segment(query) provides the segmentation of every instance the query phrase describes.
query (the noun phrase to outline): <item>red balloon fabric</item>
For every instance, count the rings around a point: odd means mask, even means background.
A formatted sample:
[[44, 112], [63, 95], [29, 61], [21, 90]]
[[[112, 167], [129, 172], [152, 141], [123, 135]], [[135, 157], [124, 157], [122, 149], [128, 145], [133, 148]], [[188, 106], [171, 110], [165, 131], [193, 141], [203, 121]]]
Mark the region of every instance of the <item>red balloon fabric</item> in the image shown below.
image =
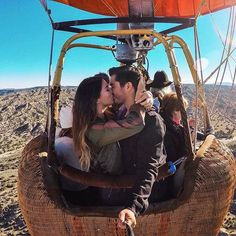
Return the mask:
[[[176, 17], [187, 18], [196, 16], [200, 12], [202, 15], [205, 14], [236, 5], [236, 0], [154, 0], [154, 10], [155, 16], [164, 17]], [[122, 17], [128, 16], [128, 0], [53, 0], [59, 2], [90, 12], [103, 15]]]

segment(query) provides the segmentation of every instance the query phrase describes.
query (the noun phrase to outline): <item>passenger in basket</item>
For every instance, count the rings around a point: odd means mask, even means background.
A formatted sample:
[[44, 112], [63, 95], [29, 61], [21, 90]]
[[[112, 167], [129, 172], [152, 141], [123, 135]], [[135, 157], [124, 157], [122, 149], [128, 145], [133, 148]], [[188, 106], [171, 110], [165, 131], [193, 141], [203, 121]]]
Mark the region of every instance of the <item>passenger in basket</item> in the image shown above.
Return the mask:
[[[141, 132], [137, 134], [122, 140], [120, 142], [122, 153], [122, 157], [124, 168], [124, 173], [130, 175], [135, 175], [135, 183], [131, 189], [125, 189], [113, 190], [109, 189], [101, 190], [103, 196], [104, 204], [113, 206], [116, 205], [123, 205], [124, 209], [119, 214], [119, 226], [124, 228], [124, 222], [128, 222], [131, 226], [136, 224], [136, 217], [147, 209], [150, 195], [151, 195], [153, 185], [158, 174], [158, 167], [165, 162], [166, 157], [163, 143], [164, 139], [165, 129], [162, 119], [153, 109], [152, 111], [146, 112], [145, 119], [145, 127]], [[124, 116], [124, 119], [129, 114], [130, 110], [135, 102], [135, 95], [138, 88], [138, 84], [141, 78], [137, 72], [131, 71], [122, 71], [114, 74], [111, 80], [112, 91], [114, 95], [115, 103], [120, 104], [124, 104], [127, 112]]]
[[[160, 108], [160, 114], [163, 118], [166, 126], [166, 132], [164, 141], [167, 154], [167, 161], [171, 161], [173, 162], [182, 157], [186, 154], [185, 149], [184, 130], [182, 124], [182, 119], [180, 109], [180, 103], [175, 92], [172, 92], [165, 95], [162, 100], [162, 104]], [[184, 105], [186, 109], [188, 104], [188, 103], [186, 99], [184, 97]]]
[[[182, 119], [180, 109], [181, 106], [176, 93], [172, 92], [165, 95], [162, 100], [162, 104], [160, 110], [160, 114], [163, 118], [166, 126], [166, 132], [164, 140], [164, 144], [166, 149], [167, 155], [167, 161], [171, 161], [173, 162], [177, 160], [186, 155], [186, 149], [185, 142], [184, 129], [182, 125]], [[176, 174], [167, 178], [167, 179], [163, 180], [162, 184], [159, 188], [165, 188], [165, 194], [166, 192], [165, 199], [167, 200], [176, 197], [181, 189], [184, 169], [183, 168], [184, 162], [183, 165], [176, 167], [178, 168]], [[183, 100], [185, 109], [187, 108], [188, 104], [187, 100], [184, 97]]]
[[154, 78], [152, 82], [146, 85], [146, 88], [152, 92], [154, 99], [154, 106], [157, 112], [158, 112], [162, 102], [163, 96], [168, 93], [171, 92], [171, 87], [169, 86], [173, 83], [172, 82], [168, 80], [168, 78], [167, 74], [163, 71], [157, 71], [154, 76]]

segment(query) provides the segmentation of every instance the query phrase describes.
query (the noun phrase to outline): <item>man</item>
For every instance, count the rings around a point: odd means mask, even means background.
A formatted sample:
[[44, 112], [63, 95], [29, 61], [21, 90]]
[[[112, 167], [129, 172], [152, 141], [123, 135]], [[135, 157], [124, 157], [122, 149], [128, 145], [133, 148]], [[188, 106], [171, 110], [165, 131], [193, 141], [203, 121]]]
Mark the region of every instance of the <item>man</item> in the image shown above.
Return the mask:
[[172, 83], [172, 82], [168, 80], [168, 78], [167, 74], [163, 71], [157, 71], [154, 76], [154, 78], [152, 82], [146, 85], [146, 88], [152, 92], [154, 99], [154, 106], [156, 111], [158, 112], [161, 105], [162, 99], [165, 94], [169, 92], [171, 92], [171, 88], [169, 87]]
[[[146, 110], [150, 110], [152, 107], [154, 102], [152, 93], [150, 91], [146, 91], [145, 89], [145, 85], [141, 85], [141, 87], [139, 82], [139, 84], [140, 88], [136, 89], [143, 90], [137, 92], [135, 98], [135, 103], [139, 104], [145, 108]], [[110, 77], [111, 81], [113, 81], [116, 76], [117, 73], [124, 71], [136, 71], [137, 73], [137, 68], [132, 66], [129, 66], [125, 65], [127, 66], [113, 67], [108, 70]], [[113, 107], [117, 110], [116, 113], [118, 118], [122, 117], [122, 115], [124, 115], [126, 111], [125, 105], [121, 104], [114, 103]]]
[[[155, 111], [146, 112], [145, 119], [145, 127], [140, 133], [126, 139], [120, 141], [125, 174], [136, 175], [136, 179], [132, 189], [113, 190], [107, 195], [106, 202], [111, 205], [124, 204], [124, 209], [119, 214], [119, 226], [124, 228], [124, 222], [134, 226], [136, 223], [136, 217], [147, 209], [148, 205], [148, 201], [153, 185], [158, 174], [158, 167], [165, 162], [166, 157], [163, 143], [165, 131], [165, 127], [161, 118]], [[133, 71], [120, 71], [111, 78], [111, 84], [115, 101], [117, 104], [124, 104], [127, 110], [135, 103], [135, 97], [140, 77], [138, 73]]]

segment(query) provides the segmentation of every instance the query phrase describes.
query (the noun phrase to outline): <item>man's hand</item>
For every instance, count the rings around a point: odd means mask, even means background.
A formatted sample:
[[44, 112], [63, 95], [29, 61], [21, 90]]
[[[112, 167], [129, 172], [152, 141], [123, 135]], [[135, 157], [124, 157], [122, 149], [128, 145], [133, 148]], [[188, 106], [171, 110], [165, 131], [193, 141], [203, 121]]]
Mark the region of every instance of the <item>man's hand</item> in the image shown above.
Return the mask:
[[138, 104], [142, 105], [146, 110], [150, 110], [152, 108], [154, 100], [153, 97], [152, 93], [149, 91], [144, 91], [144, 92], [137, 94], [135, 99], [135, 103]]
[[135, 227], [136, 223], [136, 218], [134, 212], [128, 209], [123, 209], [119, 214], [118, 227], [123, 228], [121, 229], [125, 229], [126, 228], [125, 223], [129, 224], [131, 227]]

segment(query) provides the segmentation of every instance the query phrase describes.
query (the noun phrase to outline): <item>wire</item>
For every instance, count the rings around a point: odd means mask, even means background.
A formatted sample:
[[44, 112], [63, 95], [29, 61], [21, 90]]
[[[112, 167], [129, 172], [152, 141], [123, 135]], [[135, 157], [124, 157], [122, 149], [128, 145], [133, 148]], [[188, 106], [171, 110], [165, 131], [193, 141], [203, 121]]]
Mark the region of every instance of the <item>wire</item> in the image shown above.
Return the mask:
[[39, 0], [44, 8], [47, 13], [48, 11], [47, 2], [44, 0]]
[[107, 0], [102, 0], [103, 4], [110, 10], [110, 12], [116, 16], [118, 16], [117, 12], [109, 5], [110, 4], [105, 1]]
[[[232, 16], [232, 7], [230, 10], [230, 15], [229, 17], [227, 31], [226, 36], [224, 44], [224, 46], [220, 62], [220, 64], [222, 63], [223, 59], [226, 49], [226, 47], [228, 39], [229, 32], [230, 28], [230, 24]], [[218, 79], [220, 72], [221, 67], [219, 67], [215, 81], [214, 85], [214, 89], [212, 90], [216, 90], [215, 89]], [[227, 64], [227, 61], [226, 62]]]
[[[233, 39], [235, 30], [236, 20], [235, 8], [233, 6], [232, 14], [231, 25], [230, 38], [227, 56], [227, 58], [229, 58], [229, 54], [231, 50], [232, 44]], [[224, 68], [224, 69], [221, 79], [219, 87], [212, 106], [211, 113], [211, 115], [214, 111], [215, 106], [218, 99], [220, 93], [221, 87], [223, 81], [227, 66], [228, 62], [227, 64], [228, 61], [226, 61]]]
[[[196, 84], [195, 87], [195, 116], [194, 133], [195, 133], [194, 137], [195, 137], [193, 141], [195, 142], [193, 144], [194, 148], [194, 153], [196, 150], [196, 140], [197, 128], [198, 112], [198, 84]], [[194, 40], [195, 56], [195, 67], [196, 79], [197, 77], [197, 62], [198, 58], [197, 47], [196, 30], [196, 23], [195, 21], [194, 30]], [[205, 128], [205, 123], [204, 126]]]
[[53, 25], [54, 24], [53, 20], [51, 16], [51, 11], [48, 7], [47, 2], [44, 0], [40, 0], [40, 1], [46, 12], [48, 16], [51, 23], [52, 28], [52, 32], [50, 48], [49, 66], [48, 69], [48, 88], [47, 95], [48, 99], [47, 104], [47, 116], [45, 128], [45, 132], [48, 133], [50, 122], [49, 123], [50, 117], [50, 113], [51, 97], [51, 93], [50, 89], [51, 83], [52, 60], [53, 58], [54, 40], [55, 31]]
[[[218, 37], [220, 40], [222, 44], [223, 46], [224, 44], [224, 40], [223, 40], [220, 32], [215, 22], [211, 12], [208, 4], [207, 3], [208, 10], [210, 14], [209, 14], [213, 25]], [[231, 55], [231, 57], [236, 64], [236, 59]]]
[[[196, 38], [196, 42], [198, 57], [199, 65], [200, 65], [201, 81], [203, 85], [203, 73], [202, 66], [201, 57], [200, 46], [198, 34], [197, 29], [196, 23], [195, 22], [194, 28], [194, 34]], [[196, 61], [196, 65], [197, 67], [197, 63]], [[196, 22], [198, 21], [194, 21]]]
[[146, 54], [146, 58], [145, 56], [147, 63], [147, 69], [146, 69], [148, 73], [149, 71], [149, 60]]
[[[111, 50], [112, 54], [115, 59], [116, 61], [117, 59], [113, 50]], [[114, 48], [116, 47], [114, 46], [113, 46]]]
[[200, 3], [197, 14], [196, 13], [195, 19], [195, 23], [198, 19], [198, 18], [201, 14], [203, 6], [206, 4], [206, 0], [202, 0]]
[[236, 65], [235, 68], [233, 79], [232, 85], [230, 91], [230, 97], [229, 95], [227, 105], [225, 109], [224, 114], [227, 114], [227, 111], [230, 106], [231, 108], [231, 106], [233, 102], [234, 101], [230, 98], [234, 95], [233, 90], [235, 84], [236, 74]]
[[[208, 81], [215, 73], [215, 71], [216, 73], [220, 66], [221, 67], [226, 61], [227, 59], [228, 61], [228, 57], [226, 57], [222, 62], [221, 64], [216, 67], [208, 77], [204, 80], [204, 84], [208, 82]], [[236, 50], [236, 46], [233, 50], [232, 49], [229, 56], [233, 54], [232, 53]]]

